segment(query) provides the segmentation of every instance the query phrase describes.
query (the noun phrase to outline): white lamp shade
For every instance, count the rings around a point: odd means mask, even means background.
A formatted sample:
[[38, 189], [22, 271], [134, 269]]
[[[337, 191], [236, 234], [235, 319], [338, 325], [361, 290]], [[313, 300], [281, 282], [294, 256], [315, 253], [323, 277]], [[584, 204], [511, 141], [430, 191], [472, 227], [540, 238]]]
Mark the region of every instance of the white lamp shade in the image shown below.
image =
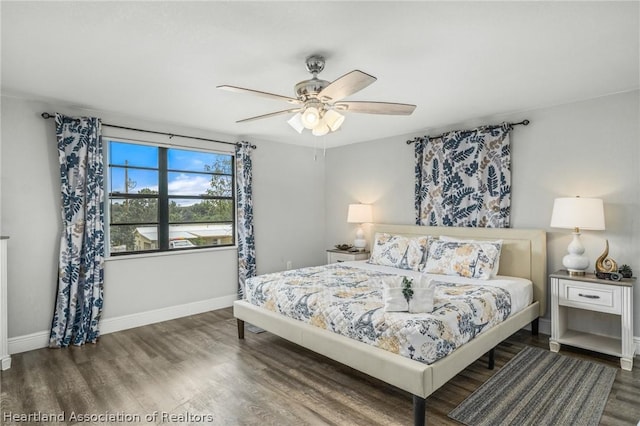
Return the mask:
[[312, 129], [312, 134], [315, 136], [322, 136], [327, 134], [330, 130], [329, 126], [325, 123], [324, 119], [322, 119], [317, 125], [316, 127]]
[[293, 128], [299, 133], [302, 133], [303, 129], [305, 128], [301, 118], [302, 116], [300, 113], [296, 113], [292, 118], [288, 120], [288, 124]]
[[302, 115], [301, 120], [303, 124], [307, 129], [311, 129], [315, 128], [318, 124], [320, 119], [320, 113], [318, 109], [314, 107], [308, 107], [303, 111]]
[[368, 204], [350, 204], [348, 208], [348, 212], [347, 223], [368, 223], [373, 222], [372, 213], [372, 206]]
[[325, 112], [324, 117], [325, 122], [332, 131], [338, 130], [346, 118], [341, 114], [334, 110], [330, 109]]
[[555, 198], [554, 203], [550, 226], [556, 228], [565, 228], [572, 229], [576, 228], [590, 230], [605, 230], [605, 224], [603, 202], [601, 199], [592, 198], [570, 197], [565, 198]]

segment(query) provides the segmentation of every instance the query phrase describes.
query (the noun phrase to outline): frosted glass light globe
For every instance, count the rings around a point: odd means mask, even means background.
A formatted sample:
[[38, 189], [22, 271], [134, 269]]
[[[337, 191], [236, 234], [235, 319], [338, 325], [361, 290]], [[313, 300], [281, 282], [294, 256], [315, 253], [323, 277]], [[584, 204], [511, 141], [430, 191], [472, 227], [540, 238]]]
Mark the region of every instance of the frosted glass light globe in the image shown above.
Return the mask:
[[306, 108], [302, 115], [302, 122], [305, 128], [312, 129], [316, 127], [318, 123], [320, 118], [320, 114], [318, 109], [314, 107]]

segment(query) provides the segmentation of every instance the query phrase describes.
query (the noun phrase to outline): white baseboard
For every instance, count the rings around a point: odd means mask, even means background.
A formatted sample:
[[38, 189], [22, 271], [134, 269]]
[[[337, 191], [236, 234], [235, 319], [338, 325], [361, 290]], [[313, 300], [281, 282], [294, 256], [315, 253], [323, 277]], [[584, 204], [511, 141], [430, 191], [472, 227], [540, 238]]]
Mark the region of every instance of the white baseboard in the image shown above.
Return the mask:
[[[100, 334], [107, 334], [128, 329], [196, 314], [232, 306], [233, 302], [238, 299], [235, 294], [221, 297], [149, 311], [101, 320], [100, 329]], [[47, 347], [49, 342], [49, 330], [22, 336], [13, 337], [8, 340], [9, 355]], [[539, 333], [551, 335], [551, 320], [546, 318], [539, 318]], [[640, 356], [640, 337], [633, 338], [636, 349], [636, 357]], [[528, 325], [525, 329], [531, 329]], [[4, 368], [5, 360], [2, 360]]]
[[[235, 294], [226, 296], [148, 311], [111, 318], [105, 318], [100, 321], [100, 334], [102, 335], [146, 325], [188, 316], [232, 306], [233, 302], [238, 299]], [[9, 354], [14, 354], [47, 347], [48, 347], [50, 331], [42, 331], [27, 335], [14, 337], [8, 339], [8, 346]]]
[[236, 294], [180, 305], [163, 308], [150, 311], [101, 320], [100, 325], [100, 334], [107, 334], [128, 329], [188, 316], [232, 306], [234, 301], [238, 299]]
[[550, 335], [551, 335], [551, 320], [546, 318], [540, 318], [539, 321], [539, 332], [543, 334]]
[[[549, 335], [551, 334], [551, 323], [550, 319], [544, 318], [539, 318], [539, 322], [538, 329], [539, 333]], [[523, 327], [523, 329], [527, 330], [531, 330], [531, 327], [529, 323], [527, 326]]]
[[26, 335], [14, 337], [8, 339], [8, 346], [9, 354], [14, 354], [28, 351], [43, 348], [48, 346], [50, 333], [49, 331], [42, 331]]

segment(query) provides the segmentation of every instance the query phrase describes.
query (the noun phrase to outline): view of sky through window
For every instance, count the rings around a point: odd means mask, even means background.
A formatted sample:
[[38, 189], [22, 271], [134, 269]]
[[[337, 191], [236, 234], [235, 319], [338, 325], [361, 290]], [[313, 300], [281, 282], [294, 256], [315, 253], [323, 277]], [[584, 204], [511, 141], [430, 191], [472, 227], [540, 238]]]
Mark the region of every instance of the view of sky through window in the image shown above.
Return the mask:
[[[158, 191], [158, 147], [133, 144], [117, 141], [110, 141], [109, 149], [110, 167], [110, 184], [109, 193], [139, 193], [145, 190]], [[167, 163], [168, 171], [168, 191], [170, 196], [190, 196], [206, 194], [212, 190], [212, 184], [211, 175], [198, 173], [203, 172], [227, 174], [231, 174], [232, 163], [229, 155], [198, 151], [171, 149], [168, 153]], [[186, 199], [175, 199], [181, 205], [189, 205], [198, 201]], [[225, 188], [230, 188], [231, 176], [221, 176], [219, 180], [228, 180], [229, 184]], [[215, 195], [231, 196], [228, 190]]]

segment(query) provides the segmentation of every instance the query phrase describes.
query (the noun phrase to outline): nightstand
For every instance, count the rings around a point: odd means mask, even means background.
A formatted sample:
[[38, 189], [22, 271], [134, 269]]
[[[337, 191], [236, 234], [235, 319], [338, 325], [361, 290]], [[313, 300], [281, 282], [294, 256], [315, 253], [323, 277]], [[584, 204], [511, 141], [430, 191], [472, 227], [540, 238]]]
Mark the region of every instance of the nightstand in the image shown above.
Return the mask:
[[[587, 274], [583, 276], [571, 276], [563, 270], [550, 275], [551, 287], [551, 337], [549, 341], [550, 351], [558, 352], [562, 344], [582, 348], [620, 357], [621, 369], [632, 371], [635, 348], [633, 340], [633, 286], [636, 278], [622, 280], [618, 282], [599, 279], [593, 274]], [[619, 333], [620, 337], [610, 337], [572, 329], [571, 324], [578, 324], [572, 320], [572, 313], [576, 310], [586, 310], [604, 314], [597, 316], [598, 321], [610, 321], [612, 328], [617, 330], [620, 324]]]
[[366, 251], [357, 252], [334, 249], [327, 249], [327, 264], [336, 263], [350, 261], [365, 260], [369, 258], [370, 252]]

